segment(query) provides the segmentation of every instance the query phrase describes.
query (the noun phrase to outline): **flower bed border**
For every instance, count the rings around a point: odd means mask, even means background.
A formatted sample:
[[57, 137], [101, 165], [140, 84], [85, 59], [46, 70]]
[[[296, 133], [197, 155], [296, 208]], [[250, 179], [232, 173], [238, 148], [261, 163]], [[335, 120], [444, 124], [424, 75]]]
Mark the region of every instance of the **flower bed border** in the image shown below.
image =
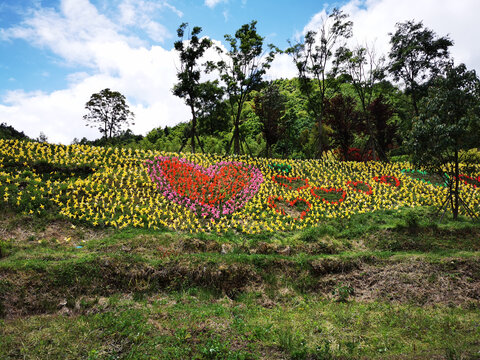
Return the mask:
[[307, 211], [301, 211], [300, 216], [298, 217], [292, 217], [293, 220], [296, 220], [303, 219], [309, 211], [311, 211], [312, 207], [311, 203], [305, 199], [297, 197], [290, 201], [286, 200], [284, 200], [282, 196], [274, 197], [270, 196], [268, 199], [267, 203], [269, 207], [275, 210], [276, 212], [281, 214], [285, 216], [289, 216], [284, 210], [284, 209], [278, 207], [275, 203], [276, 200], [283, 201], [285, 201], [288, 205], [293, 207], [298, 201], [302, 201], [303, 202], [307, 205], [308, 209]]
[[[338, 204], [344, 201], [347, 191], [341, 188], [333, 188], [333, 187], [328, 189], [321, 187], [311, 187], [310, 191], [312, 196], [313, 196], [322, 200], [327, 203], [334, 204]], [[335, 201], [327, 200], [324, 198], [320, 196], [315, 193], [315, 190], [321, 190], [328, 193], [332, 192], [336, 192], [337, 193], [342, 192], [342, 195], [340, 199]]]
[[[376, 176], [372, 178], [375, 181], [379, 183], [383, 183], [387, 185], [388, 186], [393, 186], [397, 188], [400, 186], [400, 181], [397, 177], [389, 175], [384, 175], [380, 176]], [[388, 182], [388, 179], [393, 179], [395, 182], [395, 184]]]
[[[363, 181], [355, 181], [349, 180], [351, 181], [347, 181], [346, 185], [351, 189], [356, 192], [363, 193], [367, 195], [371, 195], [373, 194], [373, 190], [371, 186], [367, 183]], [[358, 185], [363, 185], [367, 186], [369, 190], [367, 191], [357, 188]]]

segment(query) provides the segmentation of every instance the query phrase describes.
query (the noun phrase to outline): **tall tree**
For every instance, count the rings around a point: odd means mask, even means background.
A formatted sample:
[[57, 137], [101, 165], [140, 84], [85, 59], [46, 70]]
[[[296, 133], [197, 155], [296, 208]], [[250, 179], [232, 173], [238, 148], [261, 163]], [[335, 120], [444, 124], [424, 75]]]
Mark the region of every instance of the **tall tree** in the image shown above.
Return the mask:
[[375, 85], [380, 81], [384, 79], [384, 64], [385, 60], [384, 56], [377, 56], [374, 46], [364, 45], [358, 45], [351, 50], [346, 47], [339, 48], [336, 53], [336, 58], [334, 62], [339, 71], [345, 75], [347, 81], [351, 83], [360, 101], [362, 112], [362, 120], [365, 124], [365, 132], [367, 136], [367, 145], [365, 150], [371, 150], [374, 158], [378, 157], [385, 161], [387, 160], [387, 156], [380, 145], [376, 135], [374, 119], [371, 119], [368, 108], [371, 104], [374, 93]]
[[[308, 96], [309, 108], [316, 120], [318, 131], [318, 157], [322, 156], [323, 149], [322, 138], [322, 125], [324, 113], [324, 105], [328, 90], [332, 87], [336, 74], [329, 71], [329, 66], [333, 56], [336, 47], [345, 46], [344, 41], [352, 36], [352, 29], [353, 23], [347, 20], [349, 16], [338, 9], [334, 9], [322, 22], [318, 31], [308, 31], [303, 40], [288, 49], [287, 52], [291, 54], [297, 67], [302, 91]], [[331, 70], [336, 70], [333, 66]]]
[[[460, 154], [461, 150], [470, 148], [478, 139], [478, 133], [472, 130], [480, 127], [480, 81], [474, 70], [468, 71], [463, 63], [456, 67], [451, 66], [447, 68], [445, 76], [437, 77], [429, 89], [428, 95], [421, 103], [419, 120], [414, 124], [409, 143], [414, 163], [443, 175], [446, 171], [449, 181], [449, 197], [445, 200], [444, 205], [450, 198], [453, 216], [456, 220], [461, 200], [459, 192], [459, 164], [462, 160]], [[464, 203], [464, 207], [468, 210], [468, 206]]]
[[192, 119], [180, 151], [181, 151], [190, 137], [192, 153], [195, 153], [195, 140], [197, 139], [200, 146], [202, 146], [197, 134], [197, 120], [204, 107], [208, 104], [214, 101], [220, 95], [211, 89], [218, 88], [214, 82], [200, 82], [202, 69], [199, 62], [206, 50], [212, 46], [212, 41], [207, 38], [199, 38], [202, 28], [197, 26], [193, 28], [187, 42], [184, 38], [188, 23], [182, 23], [177, 30], [178, 39], [174, 44], [175, 51], [178, 51], [180, 60], [180, 67], [177, 73], [178, 83], [173, 86], [173, 94], [184, 99], [186, 105], [190, 108]]
[[269, 83], [264, 89], [255, 96], [253, 106], [256, 115], [259, 117], [262, 124], [262, 130], [266, 143], [266, 157], [271, 158], [271, 147], [278, 141], [279, 135], [279, 122], [285, 111], [286, 96], [281, 93], [277, 84], [273, 83]]
[[[372, 134], [376, 141], [376, 145], [378, 146], [378, 153], [383, 155], [381, 157], [386, 155], [387, 150], [393, 143], [396, 131], [396, 125], [389, 122], [394, 114], [394, 110], [391, 104], [387, 102], [384, 96], [381, 94], [373, 100], [367, 107], [368, 117], [370, 120]], [[384, 157], [382, 160], [386, 160]]]
[[229, 35], [225, 35], [225, 39], [229, 45], [230, 49], [227, 53], [228, 59], [220, 61], [216, 63], [210, 62], [209, 67], [211, 71], [217, 69], [223, 82], [225, 87], [225, 91], [228, 96], [233, 126], [233, 135], [229, 145], [229, 150], [233, 141], [235, 155], [240, 153], [240, 144], [241, 140], [240, 131], [241, 117], [243, 106], [249, 94], [260, 87], [263, 81], [263, 77], [273, 60], [277, 50], [272, 44], [268, 45], [270, 51], [264, 55], [263, 44], [263, 38], [257, 33], [255, 20], [250, 23], [242, 25], [236, 32], [234, 36]]
[[340, 93], [331, 99], [326, 101], [325, 108], [325, 122], [332, 128], [333, 132], [331, 136], [334, 140], [336, 145], [340, 147], [343, 159], [350, 160], [348, 151], [354, 140], [354, 134], [362, 130], [363, 130], [363, 124], [360, 119], [360, 114], [356, 109], [356, 102], [354, 98], [349, 96], [345, 96]]
[[84, 115], [83, 118], [88, 122], [87, 126], [94, 127], [98, 126], [99, 130], [107, 140], [119, 134], [123, 125], [134, 125], [133, 121], [134, 115], [129, 109], [129, 107], [126, 103], [126, 99], [120, 92], [112, 91], [108, 88], [106, 88], [98, 93], [92, 94], [90, 99], [86, 104], [85, 108], [89, 111], [89, 114]]
[[390, 39], [391, 49], [389, 54], [390, 62], [388, 68], [395, 81], [403, 80], [407, 94], [411, 97], [412, 104], [416, 117], [419, 113], [418, 102], [426, 93], [428, 81], [434, 76], [442, 73], [449, 61], [449, 53], [448, 48], [454, 44], [448, 36], [438, 38], [434, 31], [424, 27], [423, 23], [411, 20], [401, 23], [397, 23], [395, 33], [390, 33]]

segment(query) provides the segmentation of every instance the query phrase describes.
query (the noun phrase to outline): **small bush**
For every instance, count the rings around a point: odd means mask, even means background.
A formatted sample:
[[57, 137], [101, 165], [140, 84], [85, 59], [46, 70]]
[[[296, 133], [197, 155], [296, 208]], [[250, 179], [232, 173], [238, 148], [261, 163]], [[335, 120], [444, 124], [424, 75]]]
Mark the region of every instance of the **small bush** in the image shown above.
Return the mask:
[[408, 155], [398, 155], [396, 156], [391, 156], [390, 159], [391, 162], [398, 163], [409, 162], [410, 160], [410, 156]]
[[336, 300], [338, 302], [342, 302], [344, 303], [348, 301], [349, 297], [354, 295], [354, 288], [349, 285], [339, 284], [333, 289], [332, 294]]

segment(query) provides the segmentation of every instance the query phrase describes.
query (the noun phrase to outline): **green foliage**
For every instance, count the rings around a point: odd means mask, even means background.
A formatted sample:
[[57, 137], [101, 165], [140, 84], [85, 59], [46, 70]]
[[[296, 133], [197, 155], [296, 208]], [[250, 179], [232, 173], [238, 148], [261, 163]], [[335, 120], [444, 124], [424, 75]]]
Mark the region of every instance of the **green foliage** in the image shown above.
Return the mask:
[[271, 163], [267, 166], [270, 168], [278, 172], [282, 173], [287, 174], [292, 170], [292, 166], [288, 164], [280, 163]]
[[10, 241], [0, 239], [0, 259], [8, 256], [12, 247], [12, 245]]
[[291, 329], [282, 329], [278, 334], [278, 342], [281, 348], [289, 354], [291, 360], [303, 360], [307, 358], [308, 353], [308, 349], [306, 346], [306, 342], [298, 332], [294, 333]]
[[306, 96], [308, 100], [308, 109], [312, 113], [316, 123], [317, 134], [316, 139], [316, 147], [315, 152], [317, 157], [321, 157], [323, 152], [324, 141], [322, 132], [323, 128], [324, 102], [328, 95], [328, 91], [336, 86], [335, 74], [329, 73], [328, 65], [333, 56], [333, 50], [335, 46], [342, 46], [341, 42], [346, 39], [352, 36], [352, 29], [353, 23], [347, 20], [349, 16], [336, 8], [325, 18], [324, 18], [320, 27], [320, 31], [308, 31], [302, 42], [296, 44], [287, 49], [287, 53], [291, 54], [298, 70], [301, 90]]
[[410, 162], [410, 155], [398, 155], [396, 156], [390, 156], [390, 161], [392, 162], [401, 163]]
[[[258, 90], [263, 82], [263, 77], [273, 60], [277, 50], [272, 44], [268, 46], [270, 50], [266, 56], [263, 56], [263, 38], [257, 33], [255, 20], [250, 23], [242, 25], [236, 32], [234, 36], [226, 34], [225, 39], [229, 45], [230, 49], [227, 53], [230, 61], [220, 61], [216, 63], [210, 62], [208, 64], [209, 71], [218, 70], [220, 74], [220, 78], [223, 83], [225, 93], [227, 94], [234, 128], [232, 139], [235, 154], [240, 154], [240, 148], [241, 136], [240, 129], [243, 106], [249, 94], [254, 90]], [[222, 49], [218, 48], [219, 53], [222, 53]]]
[[203, 152], [203, 146], [198, 138], [197, 129], [197, 119], [202, 117], [205, 118], [211, 116], [219, 105], [223, 92], [218, 86], [218, 81], [213, 81], [200, 82], [201, 72], [202, 69], [198, 63], [205, 53], [213, 44], [209, 38], [205, 37], [200, 40], [199, 35], [202, 30], [200, 27], [194, 27], [191, 32], [188, 42], [184, 40], [185, 29], [189, 25], [183, 22], [177, 30], [177, 34], [180, 39], [174, 43], [175, 50], [179, 53], [180, 65], [177, 75], [179, 81], [174, 87], [172, 91], [174, 95], [184, 99], [185, 103], [190, 109], [192, 118], [188, 131], [184, 138], [181, 151], [189, 138], [193, 154], [195, 151], [195, 145], [198, 140]]
[[461, 158], [465, 164], [480, 164], [480, 149], [478, 148], [472, 148], [468, 150], [460, 150], [459, 153], [459, 158]]
[[393, 75], [395, 81], [402, 80], [406, 86], [406, 93], [411, 96], [412, 103], [416, 117], [420, 114], [418, 106], [418, 102], [426, 93], [428, 81], [435, 75], [442, 73], [449, 60], [449, 55], [448, 48], [453, 45], [452, 40], [447, 37], [437, 37], [434, 31], [424, 27], [421, 21], [417, 22], [413, 20], [400, 23], [396, 23], [396, 32], [390, 35], [390, 39], [391, 49], [389, 53], [390, 62], [388, 68], [389, 72]]
[[480, 126], [480, 81], [474, 71], [468, 71], [463, 63], [456, 67], [448, 67], [445, 77], [437, 77], [429, 90], [429, 94], [422, 103], [422, 111], [421, 115], [414, 125], [409, 142], [413, 163], [422, 166], [441, 174], [445, 171], [450, 180], [450, 194], [453, 198], [452, 209], [455, 219], [458, 215], [459, 201], [458, 183], [459, 179], [459, 164], [462, 160], [459, 156], [461, 150], [468, 150], [478, 139], [478, 134], [473, 131]]
[[336, 300], [338, 302], [343, 302], [343, 303], [347, 302], [349, 298], [355, 294], [354, 289], [348, 284], [341, 284], [343, 283], [336, 285], [332, 291], [332, 295]]

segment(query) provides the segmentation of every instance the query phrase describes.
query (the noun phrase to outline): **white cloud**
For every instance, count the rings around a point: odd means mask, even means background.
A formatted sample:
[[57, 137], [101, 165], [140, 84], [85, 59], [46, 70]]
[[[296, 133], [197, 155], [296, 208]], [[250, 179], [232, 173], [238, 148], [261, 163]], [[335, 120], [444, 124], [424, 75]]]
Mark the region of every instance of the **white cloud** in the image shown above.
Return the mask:
[[119, 6], [120, 14], [119, 18], [122, 25], [127, 26], [133, 26], [144, 30], [151, 39], [157, 42], [164, 42], [166, 38], [171, 38], [172, 34], [160, 23], [152, 20], [153, 16], [166, 9], [174, 13], [179, 18], [183, 17], [183, 13], [179, 10], [167, 2], [140, 0], [123, 0]]
[[211, 8], [213, 8], [218, 4], [222, 2], [226, 2], [229, 0], [205, 0], [205, 5]]
[[286, 79], [290, 79], [298, 76], [297, 69], [290, 55], [284, 53], [282, 54], [278, 54], [275, 58], [271, 65], [271, 68], [267, 70], [266, 77], [269, 80], [282, 79], [280, 78]]
[[[408, 20], [423, 21], [424, 26], [435, 31], [438, 36], [449, 35], [454, 42], [451, 53], [457, 63], [464, 62], [468, 68], [473, 68], [480, 72], [480, 42], [476, 41], [476, 37], [480, 32], [480, 24], [477, 19], [480, 12], [480, 0], [463, 0], [459, 1], [441, 0], [352, 0], [341, 8], [350, 15], [354, 25], [352, 43], [374, 43], [378, 53], [387, 54], [390, 48], [388, 33], [394, 32], [396, 23]], [[319, 20], [325, 15], [324, 10], [313, 16], [310, 22], [306, 25], [304, 30], [318, 29]]]
[[68, 88], [50, 93], [13, 91], [8, 92], [0, 102], [0, 119], [35, 138], [42, 130], [52, 142], [70, 143], [74, 137], [95, 139], [100, 136], [99, 131], [86, 127], [82, 117], [86, 113], [85, 104], [92, 94], [108, 87], [125, 95], [132, 111], [136, 114], [134, 133], [144, 133], [158, 126], [170, 126], [189, 119], [189, 112], [182, 100], [173, 96], [171, 90], [176, 80], [176, 71], [175, 62], [179, 60], [174, 50], [168, 51], [159, 46], [145, 47], [139, 39], [122, 35], [120, 27], [98, 12], [96, 8], [87, 0], [62, 0], [60, 13], [48, 8], [37, 10], [19, 26], [5, 30], [2, 33], [12, 40], [18, 38], [26, 40], [33, 45], [50, 50], [71, 66], [80, 65], [91, 69], [86, 72], [74, 72], [67, 77], [69, 83]]
[[228, 22], [229, 18], [229, 12], [228, 10], [224, 10], [222, 14], [223, 14], [225, 22]]

